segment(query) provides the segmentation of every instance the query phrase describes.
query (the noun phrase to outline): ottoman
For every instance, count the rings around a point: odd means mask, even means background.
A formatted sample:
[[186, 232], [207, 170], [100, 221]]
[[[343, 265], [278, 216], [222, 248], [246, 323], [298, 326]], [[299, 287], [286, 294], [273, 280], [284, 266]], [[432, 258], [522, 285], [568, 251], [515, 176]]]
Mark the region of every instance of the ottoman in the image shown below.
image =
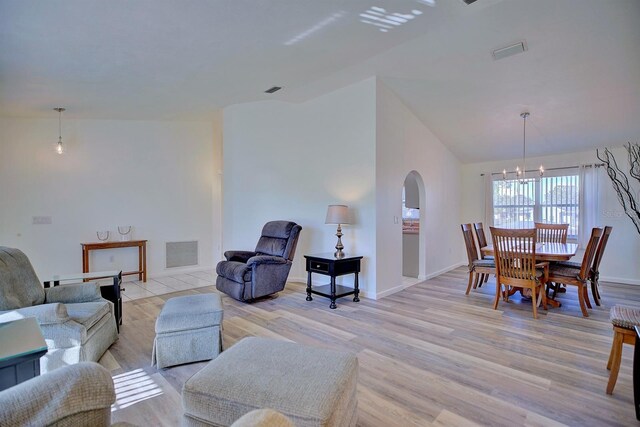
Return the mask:
[[357, 421], [357, 399], [356, 394], [358, 370], [358, 362], [355, 354], [307, 346], [265, 338], [250, 337], [242, 340], [227, 350], [184, 383], [182, 394], [184, 414], [183, 424], [187, 426], [228, 426], [245, 414], [258, 408], [269, 408], [278, 411], [290, 419], [296, 427], [316, 426], [320, 427], [355, 426]]
[[221, 298], [218, 294], [201, 294], [177, 297], [167, 300], [156, 321], [155, 328], [156, 335], [154, 342], [152, 356], [152, 364], [160, 368], [181, 364], [212, 359], [216, 357], [222, 350], [221, 326], [223, 314]]

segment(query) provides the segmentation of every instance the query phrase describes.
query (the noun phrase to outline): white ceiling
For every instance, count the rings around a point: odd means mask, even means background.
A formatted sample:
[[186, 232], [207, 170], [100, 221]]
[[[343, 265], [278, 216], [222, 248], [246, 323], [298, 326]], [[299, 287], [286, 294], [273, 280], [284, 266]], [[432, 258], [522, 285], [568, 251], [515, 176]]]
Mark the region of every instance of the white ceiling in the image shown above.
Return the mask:
[[[548, 155], [640, 140], [640, 0], [480, 0], [468, 7], [459, 0], [437, 0], [433, 8], [428, 0], [264, 0], [202, 0], [198, 1], [138, 0], [62, 0], [50, 3], [37, 0], [0, 0], [0, 117], [55, 117], [52, 107], [67, 106], [67, 117], [117, 119], [203, 119], [219, 108], [236, 103], [270, 99], [300, 102], [373, 75], [379, 76], [464, 163], [512, 158], [521, 155], [522, 111], [531, 111], [527, 135], [528, 155]], [[416, 13], [414, 19], [387, 32], [361, 22], [360, 14], [373, 6], [385, 8], [387, 12]], [[491, 50], [522, 40], [526, 40], [529, 51], [494, 62]], [[275, 84], [285, 89], [271, 96], [262, 92]]]

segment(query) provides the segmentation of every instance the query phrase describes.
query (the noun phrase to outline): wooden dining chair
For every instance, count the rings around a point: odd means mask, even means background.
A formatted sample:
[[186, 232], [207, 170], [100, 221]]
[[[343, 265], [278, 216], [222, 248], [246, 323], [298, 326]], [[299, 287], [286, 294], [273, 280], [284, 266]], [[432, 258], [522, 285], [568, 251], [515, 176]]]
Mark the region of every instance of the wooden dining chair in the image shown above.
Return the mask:
[[[536, 229], [506, 229], [490, 227], [492, 236], [496, 268], [496, 294], [494, 302], [494, 310], [498, 305], [501, 295], [506, 302], [515, 289], [520, 288], [532, 289], [532, 299], [533, 317], [537, 319], [537, 311], [538, 299], [541, 299], [542, 306], [546, 311], [547, 307], [546, 293], [544, 287], [548, 279], [549, 267], [548, 262], [536, 263], [536, 246], [537, 238]], [[501, 286], [505, 286], [504, 293]]]
[[605, 226], [596, 251], [590, 273], [590, 280], [591, 284], [592, 296], [596, 305], [601, 306], [600, 299], [601, 299], [599, 287], [599, 267], [610, 235], [612, 231], [612, 226]]
[[539, 223], [535, 222], [535, 227], [537, 231], [537, 243], [567, 243], [568, 230], [569, 224], [559, 224]]
[[[481, 259], [485, 259], [494, 260], [494, 257], [489, 255], [485, 255], [480, 248], [487, 246], [487, 242], [482, 222], [478, 222], [473, 224], [474, 230], [475, 230], [477, 239], [480, 256]], [[484, 284], [488, 281], [489, 276], [487, 273], [484, 277]]]
[[590, 270], [595, 255], [598, 242], [602, 234], [602, 229], [597, 227], [592, 230], [591, 236], [587, 245], [584, 256], [579, 268], [574, 267], [569, 265], [560, 263], [551, 265], [549, 273], [549, 281], [558, 284], [572, 285], [578, 287], [578, 297], [582, 313], [584, 317], [588, 317], [587, 307], [592, 308], [588, 298], [587, 281], [590, 277]]
[[478, 259], [478, 253], [473, 236], [472, 228], [472, 224], [461, 224], [464, 239], [468, 258], [468, 263], [469, 279], [467, 288], [465, 294], [468, 295], [473, 284], [474, 289], [485, 281], [485, 275], [495, 274], [495, 265], [493, 260]]

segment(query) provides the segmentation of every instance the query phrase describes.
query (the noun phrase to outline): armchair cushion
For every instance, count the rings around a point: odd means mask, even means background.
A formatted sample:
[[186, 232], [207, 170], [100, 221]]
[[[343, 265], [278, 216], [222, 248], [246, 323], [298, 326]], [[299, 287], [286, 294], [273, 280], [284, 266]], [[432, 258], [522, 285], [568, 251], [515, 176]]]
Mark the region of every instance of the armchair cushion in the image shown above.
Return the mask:
[[216, 273], [220, 276], [222, 276], [234, 281], [241, 283], [251, 281], [251, 267], [246, 264], [246, 263], [234, 261], [222, 261], [217, 264], [216, 269]]
[[59, 303], [54, 303], [50, 304], [45, 304], [0, 312], [0, 323], [1, 323], [26, 317], [35, 317], [37, 321], [40, 325], [48, 325], [65, 323], [70, 320], [66, 305]]
[[5, 426], [40, 425], [89, 425], [104, 426], [110, 423], [111, 410], [110, 406], [116, 401], [113, 381], [108, 371], [99, 364], [91, 362], [85, 362], [71, 366], [67, 366], [39, 376], [0, 392], [0, 425]]
[[106, 315], [109, 315], [111, 311], [110, 302], [104, 300], [99, 302], [75, 303], [66, 304], [67, 312], [72, 320], [84, 326], [88, 330], [92, 327], [102, 318]]
[[27, 257], [22, 251], [12, 248], [0, 246], [0, 285], [0, 311], [14, 309], [29, 306], [43, 304], [45, 301], [45, 292], [36, 275]]
[[229, 261], [234, 261], [246, 263], [248, 259], [256, 255], [256, 253], [252, 251], [243, 251], [229, 250], [231, 251], [226, 251], [224, 254], [225, 258]]
[[102, 301], [99, 283], [78, 283], [76, 284], [63, 285], [45, 289], [46, 301], [48, 303], [58, 302], [69, 303], [77, 303]]

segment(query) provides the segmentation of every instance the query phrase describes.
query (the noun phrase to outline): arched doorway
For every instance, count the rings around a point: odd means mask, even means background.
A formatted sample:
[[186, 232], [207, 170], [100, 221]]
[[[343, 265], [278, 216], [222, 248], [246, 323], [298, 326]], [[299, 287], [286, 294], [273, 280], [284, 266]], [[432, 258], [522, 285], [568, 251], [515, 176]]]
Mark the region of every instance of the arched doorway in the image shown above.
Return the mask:
[[417, 171], [412, 171], [407, 174], [404, 181], [402, 195], [402, 271], [403, 277], [408, 278], [410, 283], [413, 279], [424, 279], [424, 271], [425, 264], [423, 255], [425, 246], [424, 235], [424, 221], [425, 193], [423, 179]]

